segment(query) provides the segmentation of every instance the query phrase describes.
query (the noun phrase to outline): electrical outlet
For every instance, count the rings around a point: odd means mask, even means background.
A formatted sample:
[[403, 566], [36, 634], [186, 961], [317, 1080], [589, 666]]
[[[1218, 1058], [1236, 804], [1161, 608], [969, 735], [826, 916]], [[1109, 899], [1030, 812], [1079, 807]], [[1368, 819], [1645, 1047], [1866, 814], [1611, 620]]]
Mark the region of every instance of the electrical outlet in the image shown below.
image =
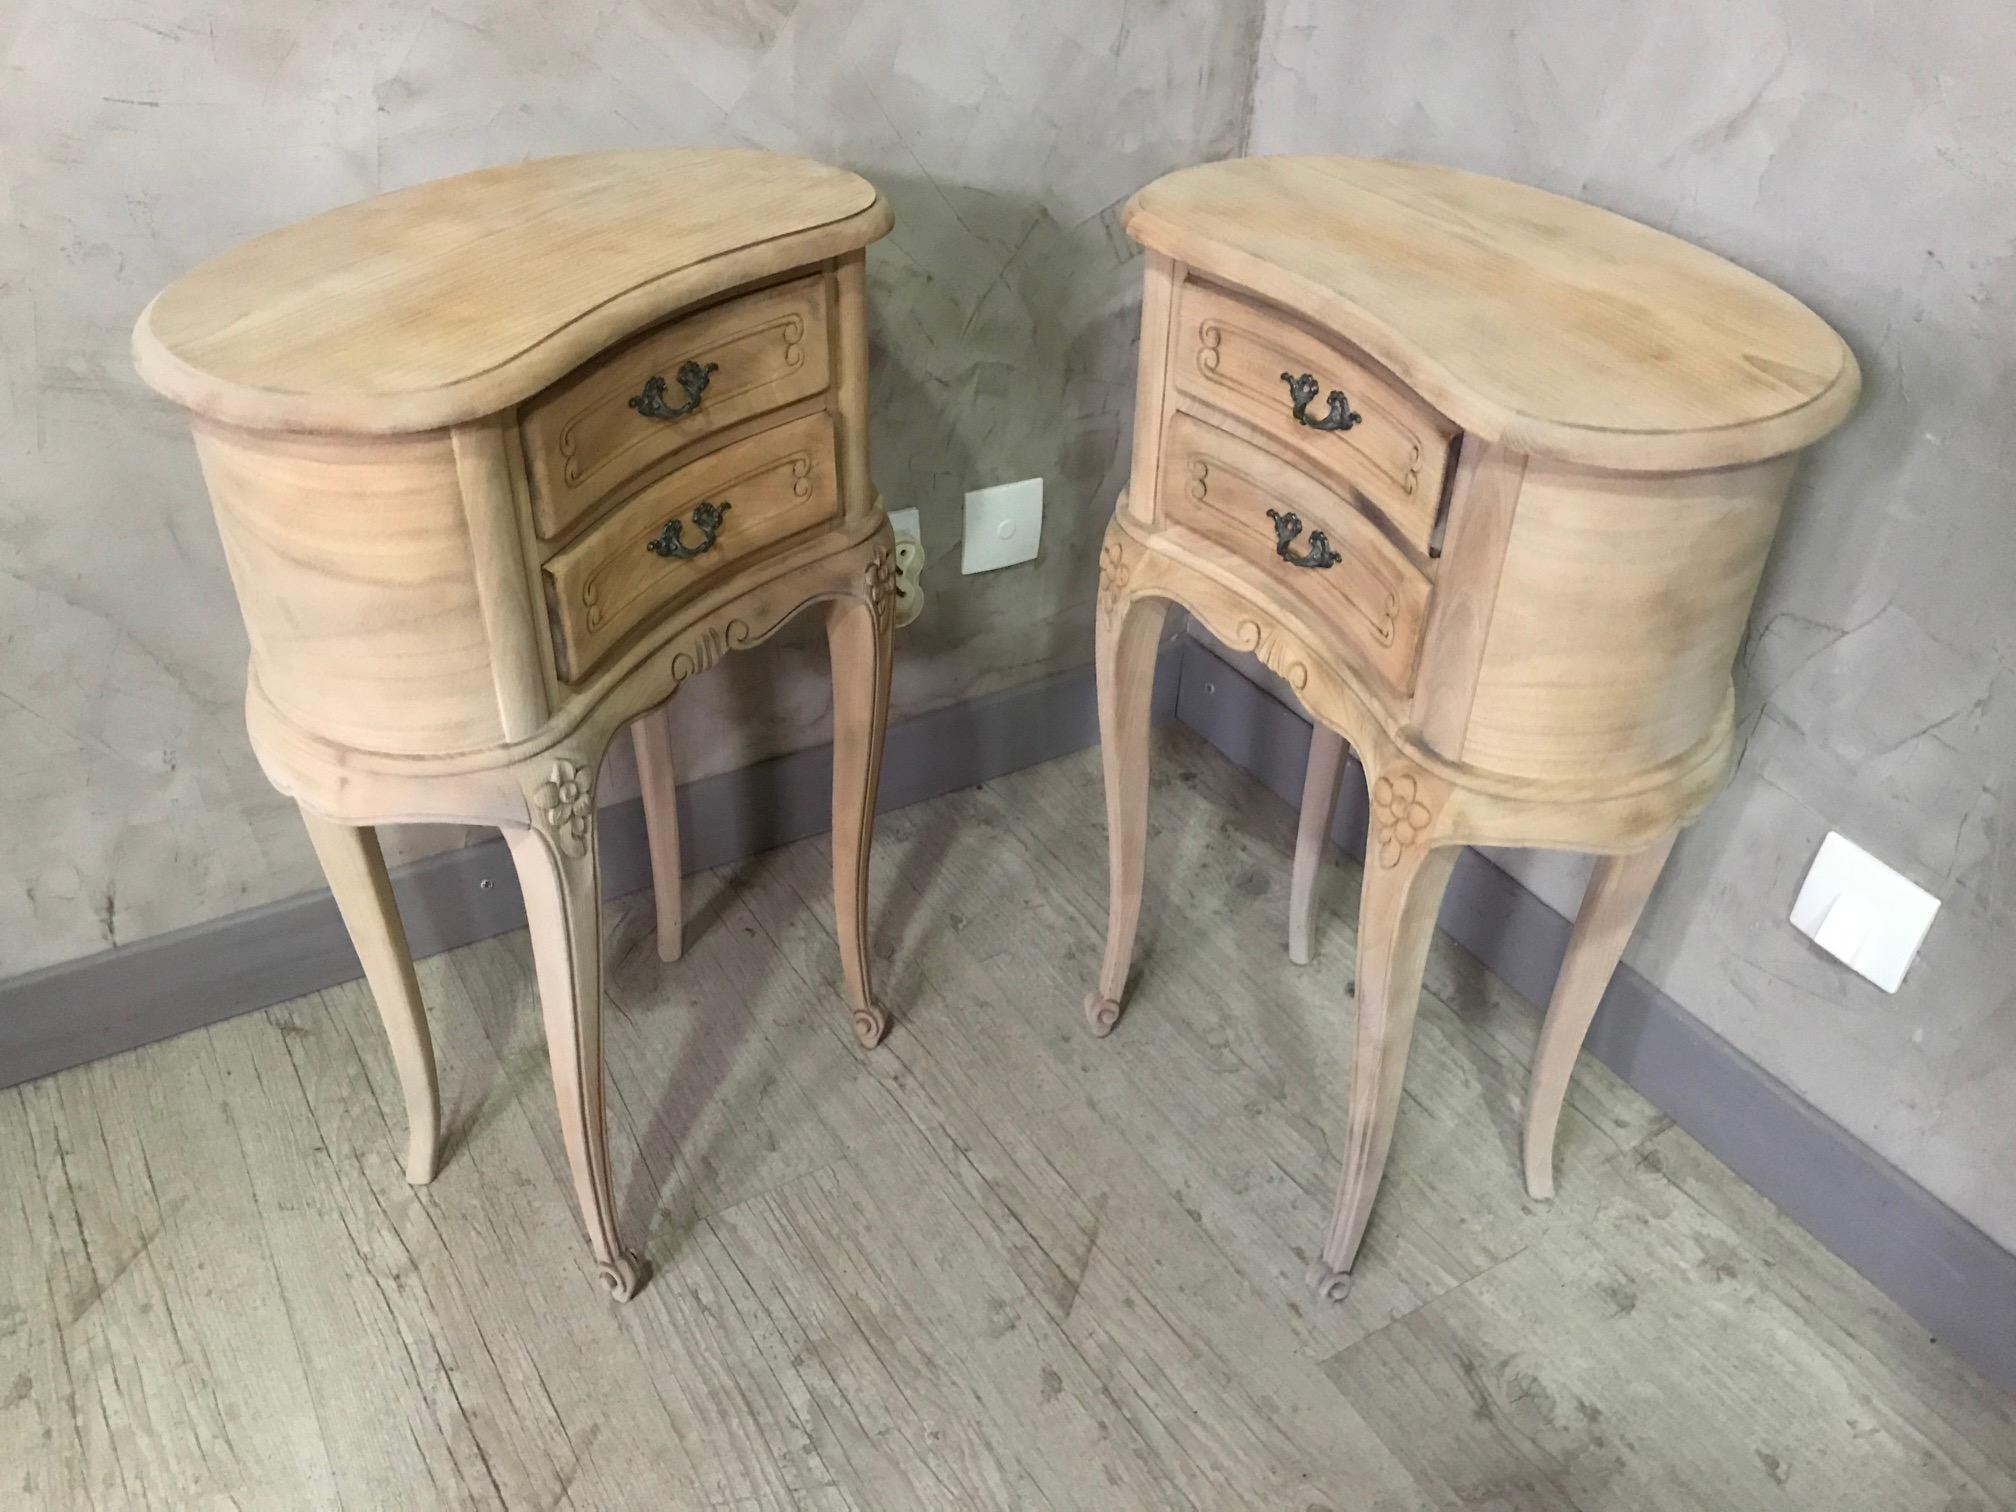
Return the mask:
[[889, 516], [894, 537], [896, 610], [895, 623], [900, 627], [912, 623], [921, 613], [925, 604], [921, 576], [927, 562], [921, 539], [921, 516], [915, 508], [892, 512]]
[[1790, 922], [1819, 946], [1890, 994], [1897, 991], [1940, 906], [1941, 901], [1838, 833], [1828, 833], [1794, 904]]
[[1042, 524], [1043, 481], [1041, 477], [969, 492], [965, 496], [965, 531], [962, 553], [962, 574], [974, 574], [1034, 560], [1038, 554]]

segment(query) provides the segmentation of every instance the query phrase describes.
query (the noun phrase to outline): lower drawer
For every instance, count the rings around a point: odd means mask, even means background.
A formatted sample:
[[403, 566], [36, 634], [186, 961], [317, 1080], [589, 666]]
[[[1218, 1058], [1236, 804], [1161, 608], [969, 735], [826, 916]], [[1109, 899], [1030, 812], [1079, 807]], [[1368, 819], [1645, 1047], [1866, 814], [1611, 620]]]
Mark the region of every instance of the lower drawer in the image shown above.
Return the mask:
[[576, 682], [634, 633], [752, 557], [838, 516], [838, 495], [834, 433], [830, 416], [820, 413], [789, 422], [707, 455], [640, 490], [579, 539], [549, 559], [544, 569], [559, 677]]
[[1411, 689], [1421, 628], [1431, 590], [1429, 581], [1365, 514], [1289, 462], [1180, 410], [1172, 416], [1164, 440], [1159, 503], [1167, 528], [1191, 536], [1193, 549], [1210, 561], [1237, 568], [1271, 598], [1301, 608], [1304, 618], [1331, 632], [1336, 645], [1400, 694]]

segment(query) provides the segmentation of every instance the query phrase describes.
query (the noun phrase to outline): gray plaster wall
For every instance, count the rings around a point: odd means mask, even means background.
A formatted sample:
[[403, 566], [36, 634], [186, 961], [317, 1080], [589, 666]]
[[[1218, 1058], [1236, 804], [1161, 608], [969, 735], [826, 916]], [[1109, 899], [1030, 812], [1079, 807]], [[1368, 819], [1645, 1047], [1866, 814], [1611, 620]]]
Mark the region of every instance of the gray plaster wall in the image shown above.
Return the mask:
[[[912, 713], [1089, 660], [1096, 539], [1126, 466], [1140, 272], [1115, 212], [1135, 187], [1173, 167], [1238, 151], [1247, 120], [1260, 6], [1203, 0], [905, 4], [897, 0], [544, 0], [104, 0], [0, 0], [0, 954], [0, 978], [307, 890], [320, 883], [298, 821], [257, 772], [241, 730], [244, 641], [184, 421], [134, 378], [128, 332], [146, 299], [182, 271], [247, 236], [362, 196], [483, 165], [595, 147], [672, 143], [743, 144], [811, 154], [864, 172], [892, 201], [898, 226], [871, 254], [875, 471], [890, 506], [923, 510], [931, 607], [899, 642], [897, 712]], [[729, 662], [682, 693], [677, 747], [685, 776], [700, 776], [823, 739], [828, 710], [823, 644], [806, 628]], [[1048, 479], [1048, 527], [1039, 563], [970, 580], [956, 573], [964, 489], [1038, 474]], [[393, 848], [402, 858], [469, 838], [452, 832], [397, 830]], [[627, 744], [618, 745], [602, 788], [612, 802], [635, 790]]]
[[[2016, 17], [2007, 0], [1931, 0], [1906, 8], [1800, 0], [1673, 0], [1655, 7], [1604, 0], [1514, 0], [1493, 6], [1422, 0], [1401, 7], [1270, 0], [1256, 76], [1252, 152], [1339, 151], [1422, 158], [1505, 175], [1599, 203], [1705, 245], [1792, 290], [1844, 333], [1862, 363], [1866, 398], [1848, 427], [1813, 453], [1796, 486], [1738, 668], [1742, 753], [1729, 789], [1679, 847], [1628, 956], [1641, 972], [1814, 1105], [2011, 1248], [2016, 1248], [2016, 829], [2006, 808], [2016, 765]], [[1830, 827], [1869, 847], [1946, 900], [1921, 957], [1894, 998], [1836, 965], [1785, 923], [1802, 876]], [[1566, 857], [1500, 858], [1559, 908], [1572, 911], [1586, 867]]]

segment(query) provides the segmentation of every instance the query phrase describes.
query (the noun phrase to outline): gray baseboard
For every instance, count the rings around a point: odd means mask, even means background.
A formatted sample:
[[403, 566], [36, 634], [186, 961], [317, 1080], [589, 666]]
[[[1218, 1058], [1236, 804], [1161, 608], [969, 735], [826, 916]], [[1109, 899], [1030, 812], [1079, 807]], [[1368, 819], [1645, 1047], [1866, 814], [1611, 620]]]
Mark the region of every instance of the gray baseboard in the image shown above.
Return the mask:
[[[1747, 1058], [1627, 964], [1616, 975], [1586, 1041], [1588, 1050], [1985, 1376], [2016, 1392], [2016, 1256]], [[1184, 651], [1176, 717], [1290, 804], [1299, 806], [1310, 722], [1203, 644], [1192, 641]], [[1439, 919], [1441, 927], [1530, 1002], [1545, 1004], [1565, 953], [1571, 922], [1485, 857], [1471, 850], [1460, 859]], [[1332, 833], [1337, 844], [1362, 859], [1367, 805], [1359, 786], [1347, 784]]]
[[[0, 982], [0, 1087], [12, 1085], [351, 980], [362, 974], [329, 892], [323, 889]], [[1090, 666], [894, 723], [887, 734], [878, 807], [901, 807], [1085, 748], [1097, 740], [1096, 697]], [[831, 745], [823, 745], [680, 786], [678, 800], [685, 868], [702, 871], [829, 829]], [[523, 926], [523, 903], [502, 838], [426, 858], [397, 870], [393, 883], [412, 949], [420, 958]], [[603, 891], [614, 898], [650, 887], [640, 799], [604, 807], [599, 816]], [[1181, 647], [1172, 647], [1157, 666], [1156, 718], [1173, 718]]]

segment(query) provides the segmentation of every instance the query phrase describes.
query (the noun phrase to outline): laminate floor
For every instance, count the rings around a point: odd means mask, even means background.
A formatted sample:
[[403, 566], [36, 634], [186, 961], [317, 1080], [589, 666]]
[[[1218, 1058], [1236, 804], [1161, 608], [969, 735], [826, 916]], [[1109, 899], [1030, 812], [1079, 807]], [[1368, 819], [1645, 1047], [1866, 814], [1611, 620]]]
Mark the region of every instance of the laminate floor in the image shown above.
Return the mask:
[[1095, 751], [884, 817], [875, 853], [875, 943], [894, 1030], [877, 1052], [856, 1049], [841, 1002], [823, 841], [805, 842], [690, 881], [687, 959], [659, 965], [644, 897], [610, 910], [607, 1036], [617, 1187], [625, 1223], [658, 1271], [637, 1301], [614, 1307], [597, 1286], [569, 1193], [522, 933], [423, 962], [452, 1132], [444, 1170], [425, 1191], [401, 1180], [402, 1121], [390, 1061], [362, 985], [346, 986], [0, 1094], [0, 1505], [25, 1507], [1136, 1508], [1986, 1509], [2016, 1507], [2016, 1409], [1597, 1064], [1579, 1069], [1561, 1132], [1559, 1197], [1524, 1198], [1515, 1135], [1537, 1014], [1446, 941], [1434, 953], [1392, 1165], [1347, 1304], [1316, 1308], [1300, 1279], [1326, 1213], [1345, 1116], [1356, 869], [1330, 866], [1317, 962], [1296, 970], [1283, 948], [1292, 814], [1188, 733], [1159, 733], [1142, 965], [1127, 1018], [1103, 1043], [1079, 1016], [1104, 930], [1104, 828]]

